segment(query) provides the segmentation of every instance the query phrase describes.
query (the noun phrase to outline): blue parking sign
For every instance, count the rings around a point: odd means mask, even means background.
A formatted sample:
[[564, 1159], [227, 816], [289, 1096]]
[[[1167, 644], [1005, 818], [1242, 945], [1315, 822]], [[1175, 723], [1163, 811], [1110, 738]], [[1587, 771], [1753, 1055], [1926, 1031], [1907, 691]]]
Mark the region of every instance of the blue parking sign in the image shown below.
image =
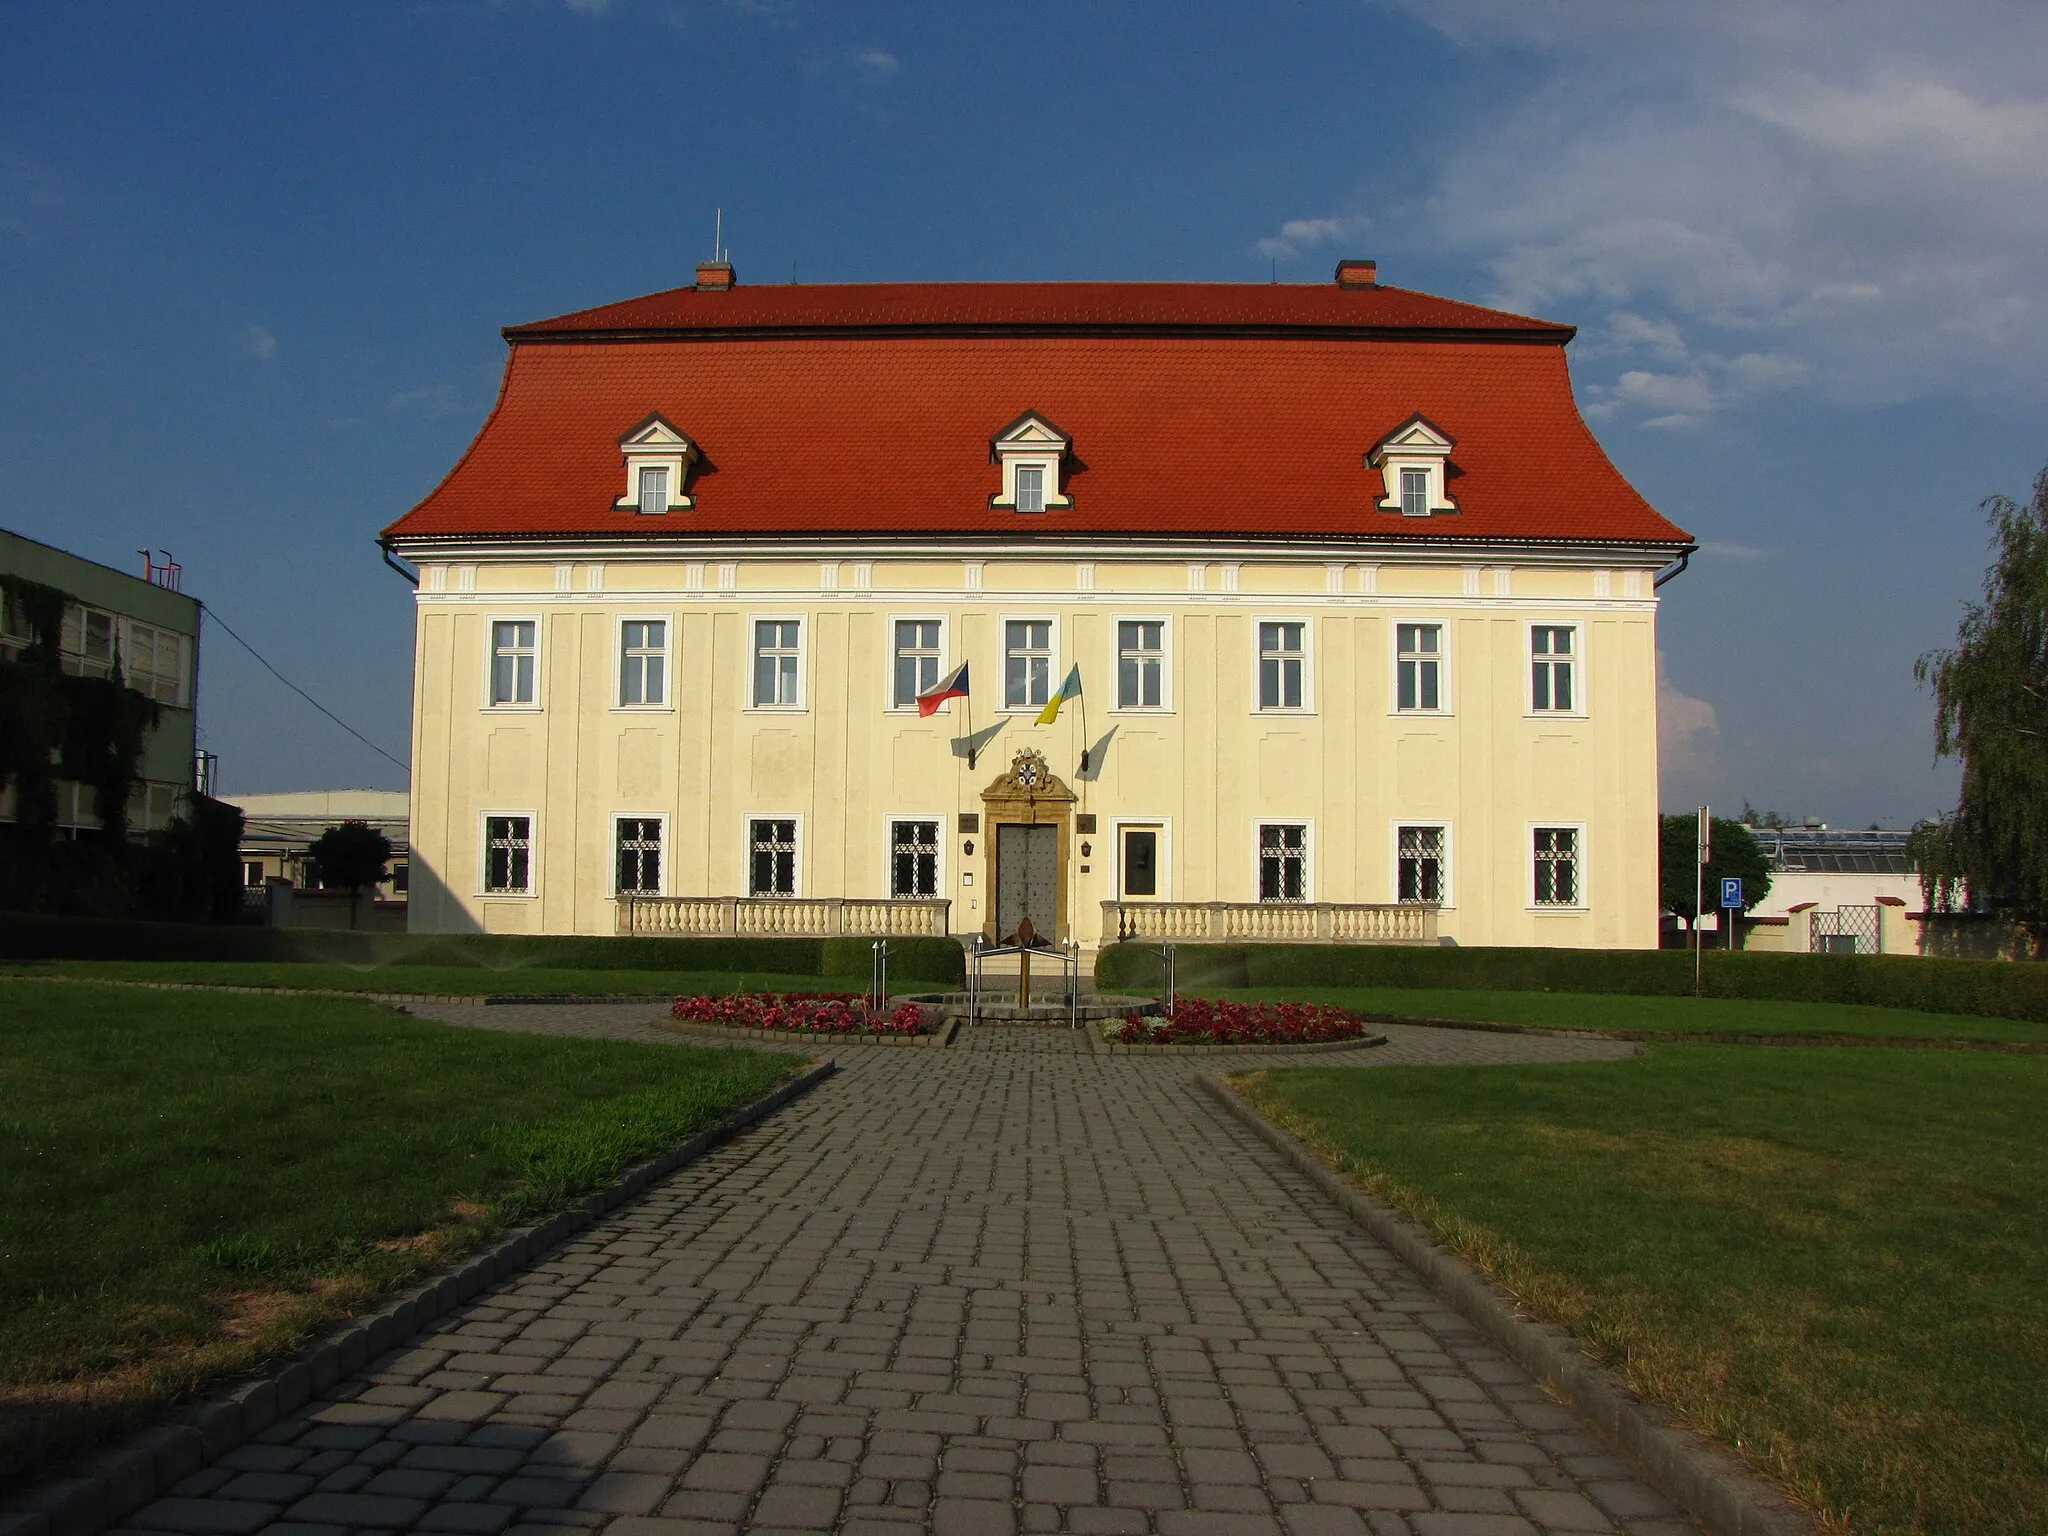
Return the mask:
[[1738, 877], [1726, 877], [1721, 880], [1721, 897], [1720, 904], [1723, 909], [1740, 909], [1744, 906], [1743, 893], [1743, 881]]

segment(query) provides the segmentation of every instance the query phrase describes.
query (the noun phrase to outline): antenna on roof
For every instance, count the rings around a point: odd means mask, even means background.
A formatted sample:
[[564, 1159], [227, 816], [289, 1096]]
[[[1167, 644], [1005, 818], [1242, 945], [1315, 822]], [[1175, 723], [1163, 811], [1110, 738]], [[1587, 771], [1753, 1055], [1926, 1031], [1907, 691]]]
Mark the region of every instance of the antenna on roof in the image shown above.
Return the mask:
[[1269, 281], [1273, 284], [1277, 284], [1277, 256], [1271, 259], [1271, 273]]
[[723, 261], [722, 231], [722, 208], [718, 208], [715, 214], [715, 224], [713, 261]]

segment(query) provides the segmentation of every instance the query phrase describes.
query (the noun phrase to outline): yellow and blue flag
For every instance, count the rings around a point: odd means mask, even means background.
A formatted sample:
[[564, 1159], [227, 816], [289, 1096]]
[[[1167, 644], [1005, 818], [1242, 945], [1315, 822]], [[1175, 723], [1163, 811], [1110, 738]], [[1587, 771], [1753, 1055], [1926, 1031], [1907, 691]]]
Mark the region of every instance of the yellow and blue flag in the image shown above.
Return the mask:
[[1079, 697], [1082, 693], [1082, 685], [1078, 664], [1074, 664], [1059, 688], [1050, 698], [1037, 718], [1037, 724], [1048, 725], [1055, 723], [1062, 705], [1068, 700]]

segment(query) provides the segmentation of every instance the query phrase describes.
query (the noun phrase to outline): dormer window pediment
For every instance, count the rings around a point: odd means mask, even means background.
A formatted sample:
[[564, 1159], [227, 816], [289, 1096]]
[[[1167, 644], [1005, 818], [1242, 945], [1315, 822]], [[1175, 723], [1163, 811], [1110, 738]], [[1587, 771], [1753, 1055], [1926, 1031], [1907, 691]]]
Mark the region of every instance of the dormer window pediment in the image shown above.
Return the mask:
[[615, 509], [657, 516], [672, 510], [691, 510], [695, 501], [687, 492], [691, 468], [700, 456], [695, 444], [658, 413], [651, 416], [618, 439], [625, 465], [625, 490], [615, 503]]
[[1382, 439], [1367, 454], [1367, 464], [1381, 470], [1384, 483], [1383, 494], [1376, 505], [1382, 510], [1416, 518], [1455, 513], [1460, 509], [1447, 493], [1448, 458], [1456, 442], [1447, 434], [1418, 413]]
[[990, 498], [990, 506], [1030, 515], [1072, 505], [1071, 498], [1064, 493], [1064, 473], [1072, 442], [1055, 424], [1031, 410], [1002, 429], [991, 441], [991, 460], [1002, 468], [1001, 489]]

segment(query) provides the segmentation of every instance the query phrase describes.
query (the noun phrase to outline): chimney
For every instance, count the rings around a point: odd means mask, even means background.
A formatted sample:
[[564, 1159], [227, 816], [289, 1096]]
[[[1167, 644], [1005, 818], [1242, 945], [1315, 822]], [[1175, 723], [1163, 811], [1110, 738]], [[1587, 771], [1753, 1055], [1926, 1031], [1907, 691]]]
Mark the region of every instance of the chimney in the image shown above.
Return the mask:
[[723, 291], [731, 289], [736, 283], [735, 269], [730, 262], [721, 260], [697, 264], [695, 288], [700, 291]]
[[1338, 262], [1335, 273], [1335, 280], [1341, 288], [1377, 287], [1377, 274], [1376, 261], [1371, 259], [1345, 259]]

